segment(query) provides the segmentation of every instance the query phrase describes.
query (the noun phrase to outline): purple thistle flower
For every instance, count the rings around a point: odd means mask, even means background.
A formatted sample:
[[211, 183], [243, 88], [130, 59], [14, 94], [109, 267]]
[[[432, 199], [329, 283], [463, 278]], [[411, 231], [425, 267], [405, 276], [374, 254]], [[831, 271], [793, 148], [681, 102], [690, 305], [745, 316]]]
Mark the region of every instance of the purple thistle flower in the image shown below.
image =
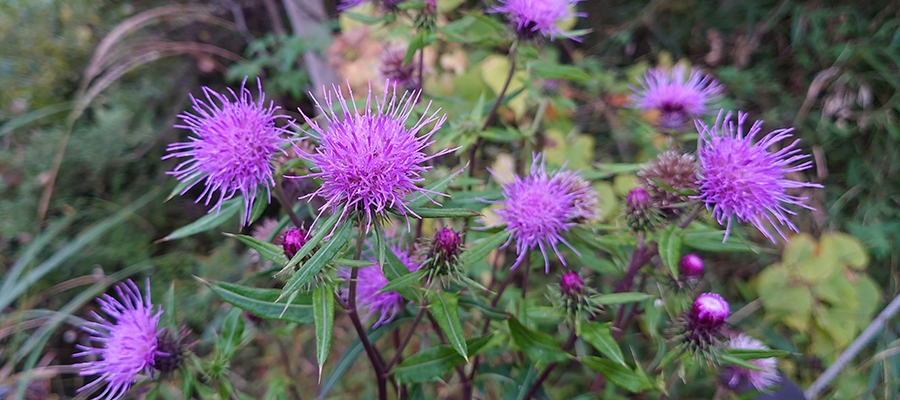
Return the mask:
[[[396, 291], [377, 293], [390, 281], [385, 277], [382, 267], [376, 263], [370, 266], [359, 268], [357, 280], [356, 300], [359, 307], [364, 313], [361, 319], [364, 321], [375, 315], [379, 316], [372, 328], [391, 322], [403, 308], [405, 303], [402, 296]], [[417, 271], [421, 264], [398, 246], [392, 244], [390, 248], [410, 272]], [[338, 276], [349, 281], [351, 274], [351, 268], [339, 268]], [[346, 287], [341, 289], [341, 295], [345, 300], [349, 299], [349, 291]]]
[[584, 282], [576, 272], [570, 271], [564, 274], [561, 279], [559, 285], [563, 294], [570, 297], [576, 297], [584, 294], [585, 290], [584, 286], [585, 286]]
[[728, 302], [724, 300], [721, 296], [715, 293], [708, 292], [700, 294], [694, 302], [688, 316], [688, 320], [693, 328], [705, 331], [711, 331], [718, 330], [726, 321], [730, 313], [730, 308]]
[[681, 129], [687, 121], [709, 112], [708, 104], [722, 97], [723, 87], [714, 79], [698, 70], [693, 68], [688, 71], [681, 64], [669, 69], [659, 67], [649, 70], [640, 81], [641, 88], [632, 86], [633, 93], [630, 107], [640, 109], [644, 111], [656, 110], [660, 111], [659, 125], [667, 129]]
[[[721, 376], [724, 384], [731, 389], [741, 391], [747, 390], [751, 386], [759, 391], [766, 392], [774, 385], [777, 384], [780, 378], [777, 369], [777, 359], [773, 357], [757, 359], [748, 360], [748, 362], [760, 368], [760, 370], [753, 370], [733, 365], [726, 366]], [[760, 341], [752, 337], [743, 334], [739, 334], [726, 342], [725, 347], [733, 349], [762, 350], [769, 350], [769, 348]]]
[[561, 236], [580, 221], [595, 217], [584, 208], [579, 206], [579, 202], [588, 197], [587, 191], [592, 190], [589, 186], [574, 189], [570, 183], [568, 174], [558, 171], [550, 175], [546, 172], [544, 159], [541, 154], [534, 154], [530, 175], [523, 177], [516, 176], [512, 182], [503, 184], [504, 201], [499, 202], [503, 207], [495, 211], [511, 234], [509, 239], [502, 247], [508, 246], [515, 239], [517, 258], [511, 269], [515, 269], [525, 258], [531, 249], [539, 248], [545, 260], [545, 272], [549, 274], [549, 259], [547, 255], [548, 247], [552, 249], [562, 263], [566, 265], [565, 261], [558, 249], [558, 243], [563, 243], [578, 255], [578, 252]]
[[[430, 138], [446, 120], [446, 116], [438, 117], [439, 110], [428, 116], [429, 105], [411, 128], [407, 124], [422, 91], [405, 92], [398, 99], [396, 85], [390, 95], [386, 84], [382, 98], [375, 97], [375, 109], [371, 110], [372, 96], [371, 85], [367, 94], [365, 109], [361, 113], [354, 103], [351, 109], [341, 90], [332, 86], [343, 115], [341, 119], [335, 110], [331, 91], [326, 95], [323, 106], [315, 100], [329, 126], [325, 129], [304, 114], [304, 118], [312, 131], [304, 131], [321, 143], [314, 154], [304, 154], [303, 157], [313, 162], [317, 171], [306, 176], [324, 180], [319, 189], [300, 199], [319, 195], [327, 200], [320, 208], [320, 213], [329, 208], [334, 212], [343, 205], [341, 220], [351, 211], [358, 211], [364, 217], [367, 232], [375, 216], [384, 216], [388, 208], [393, 208], [408, 219], [409, 214], [419, 218], [406, 204], [405, 197], [412, 192], [422, 195], [447, 195], [415, 186], [423, 180], [420, 175], [431, 167], [422, 164], [429, 160], [456, 149], [445, 149], [428, 156], [423, 150], [435, 142]], [[432, 122], [434, 126], [424, 135], [417, 134]], [[350, 90], [350, 102], [355, 101]]]
[[689, 253], [681, 258], [678, 264], [680, 276], [684, 279], [695, 279], [700, 277], [704, 272], [704, 263], [701, 257], [695, 254]]
[[560, 29], [557, 25], [572, 18], [585, 16], [585, 13], [573, 13], [573, 8], [580, 0], [501, 0], [499, 4], [486, 11], [493, 13], [506, 13], [508, 18], [516, 27], [517, 34], [524, 39], [530, 39], [539, 34], [554, 40], [557, 34], [580, 42], [580, 38], [571, 35]]
[[130, 387], [137, 374], [143, 372], [149, 375], [156, 356], [168, 354], [158, 351], [158, 335], [162, 330], [157, 328], [162, 311], [159, 307], [154, 311], [149, 292], [149, 279], [146, 283], [146, 298], [142, 297], [141, 290], [129, 279], [115, 287], [117, 298], [105, 294], [96, 300], [110, 321], [92, 311], [95, 322], [86, 322], [81, 329], [90, 335], [90, 341], [102, 343], [103, 347], [97, 348], [87, 347], [79, 344], [75, 345], [81, 351], [72, 356], [81, 357], [99, 358], [73, 365], [81, 369], [79, 374], [83, 376], [100, 375], [99, 378], [78, 389], [79, 392], [107, 383], [106, 387], [102, 393], [95, 397], [110, 400], [122, 398]]
[[266, 107], [260, 81], [258, 101], [254, 103], [249, 89], [245, 88], [246, 78], [237, 92], [227, 89], [235, 101], [204, 86], [203, 89], [207, 102], [191, 97], [195, 114], [185, 112], [179, 115], [185, 124], [174, 127], [191, 130], [193, 136], [186, 142], [171, 143], [167, 149], [168, 153], [163, 159], [188, 157], [167, 174], [173, 175], [179, 180], [192, 183], [180, 193], [182, 195], [202, 181], [206, 187], [196, 201], [208, 206], [212, 202], [212, 210], [219, 211], [223, 202], [232, 198], [240, 191], [244, 199], [244, 217], [242, 224], [246, 225], [249, 221], [259, 185], [265, 185], [267, 192], [275, 185], [271, 161], [277, 153], [284, 153], [282, 147], [291, 141], [282, 136], [287, 129], [275, 125], [276, 120], [288, 117], [274, 114], [279, 108], [270, 103]]
[[700, 135], [698, 142], [700, 167], [698, 183], [700, 195], [695, 197], [703, 200], [719, 224], [727, 227], [723, 242], [728, 238], [735, 218], [740, 222], [749, 222], [774, 243], [775, 239], [766, 227], [765, 222], [770, 223], [781, 237], [788, 240], [780, 226], [785, 226], [798, 233], [797, 228], [787, 216], [796, 214], [784, 206], [790, 204], [813, 210], [803, 202], [808, 198], [786, 194], [788, 189], [801, 188], [822, 188], [819, 184], [789, 180], [784, 175], [805, 170], [812, 166], [812, 161], [791, 165], [809, 157], [797, 147], [798, 139], [774, 153], [768, 152], [768, 148], [785, 139], [790, 138], [793, 128], [779, 129], [765, 135], [754, 144], [754, 139], [762, 130], [762, 121], [756, 121], [745, 135], [744, 126], [748, 114], [739, 112], [737, 126], [731, 120], [732, 113], [724, 114], [724, 110], [719, 113], [714, 126], [710, 127], [698, 120], [696, 124]]

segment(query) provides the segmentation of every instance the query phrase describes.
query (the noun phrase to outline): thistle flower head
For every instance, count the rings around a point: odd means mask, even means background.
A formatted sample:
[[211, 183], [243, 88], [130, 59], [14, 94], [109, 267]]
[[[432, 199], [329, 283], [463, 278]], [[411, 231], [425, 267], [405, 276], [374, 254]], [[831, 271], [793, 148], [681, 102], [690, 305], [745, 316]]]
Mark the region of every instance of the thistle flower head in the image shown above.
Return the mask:
[[[447, 116], [438, 116], [439, 110], [429, 115], [427, 109], [411, 127], [406, 126], [421, 92], [405, 92], [398, 99], [396, 85], [391, 92], [386, 84], [382, 97], [374, 97], [375, 104], [372, 110], [373, 95], [370, 86], [364, 110], [357, 110], [351, 90], [349, 105], [341, 90], [336, 87], [326, 95], [323, 105], [315, 101], [329, 125], [324, 128], [304, 114], [305, 119], [311, 130], [305, 132], [320, 142], [315, 153], [302, 156], [315, 164], [314, 172], [306, 176], [323, 180], [320, 189], [303, 197], [322, 196], [326, 201], [320, 209], [320, 214], [329, 208], [334, 213], [343, 206], [342, 219], [351, 211], [358, 211], [367, 231], [376, 217], [384, 217], [388, 209], [394, 208], [400, 215], [419, 217], [407, 207], [405, 197], [413, 192], [426, 196], [443, 194], [420, 188], [416, 184], [422, 181], [421, 174], [431, 167], [422, 164], [429, 160], [456, 149], [445, 149], [431, 155], [425, 154], [425, 149], [432, 144], [431, 137], [442, 125]], [[418, 134], [432, 123], [431, 129], [423, 135]], [[337, 105], [333, 101], [332, 94], [337, 96]], [[334, 105], [340, 106], [340, 116]]]
[[568, 271], [562, 275], [558, 285], [549, 285], [549, 296], [554, 306], [557, 311], [571, 321], [587, 320], [596, 314], [601, 307], [593, 300], [596, 293], [590, 286], [589, 287], [576, 271]]
[[157, 348], [158, 352], [154, 358], [154, 368], [164, 374], [171, 373], [180, 366], [184, 359], [185, 346], [182, 342], [187, 338], [189, 332], [186, 328], [182, 328], [177, 336], [169, 331], [165, 329], [157, 336], [158, 344]]
[[405, 46], [396, 46], [388, 46], [383, 52], [380, 59], [379, 72], [382, 78], [386, 80], [389, 84], [396, 84], [407, 90], [414, 90], [420, 88], [417, 64], [413, 62], [403, 64], [407, 50]]
[[[638, 184], [649, 192], [655, 204], [669, 217], [677, 217], [682, 209], [669, 207], [675, 204], [688, 202], [690, 197], [678, 192], [691, 191], [695, 191], [697, 187], [697, 165], [695, 157], [689, 154], [684, 154], [674, 150], [669, 150], [658, 155], [657, 159], [652, 162], [638, 172]], [[670, 191], [673, 189], [677, 192]]]
[[730, 313], [729, 304], [719, 295], [715, 293], [702, 293], [696, 299], [693, 304], [688, 317], [690, 324], [696, 329], [709, 330], [707, 331], [717, 330], [724, 325]]
[[285, 233], [282, 241], [282, 245], [285, 255], [289, 260], [293, 258], [296, 253], [309, 241], [310, 237], [309, 232], [301, 228], [295, 228], [288, 229]]
[[739, 111], [737, 125], [731, 120], [732, 113], [725, 114], [723, 109], [719, 114], [715, 125], [711, 127], [697, 120], [697, 128], [700, 134], [698, 148], [700, 167], [698, 178], [699, 195], [695, 197], [703, 200], [719, 224], [727, 227], [723, 242], [728, 239], [733, 221], [749, 222], [774, 243], [775, 238], [766, 226], [767, 221], [783, 239], [788, 240], [782, 229], [783, 225], [796, 232], [797, 228], [788, 217], [796, 213], [785, 207], [792, 205], [814, 209], [803, 202], [808, 198], [787, 194], [788, 189], [803, 188], [821, 188], [821, 185], [787, 179], [786, 174], [807, 170], [812, 164], [797, 146], [799, 138], [776, 152], [769, 152], [769, 148], [785, 139], [790, 139], [793, 128], [779, 129], [766, 134], [754, 143], [757, 136], [762, 130], [762, 121], [756, 121], [746, 134], [743, 127], [748, 115]]
[[[777, 368], [777, 359], [773, 357], [767, 358], [747, 360], [752, 364], [760, 368], [760, 370], [754, 370], [733, 365], [727, 365], [721, 375], [722, 382], [729, 388], [733, 390], [742, 391], [752, 388], [762, 392], [766, 392], [778, 382], [780, 378]], [[738, 334], [725, 343], [725, 347], [733, 349], [760, 350], [769, 350], [769, 348], [760, 341], [752, 337], [742, 334]]]
[[[357, 280], [356, 299], [357, 304], [363, 313], [362, 320], [367, 320], [373, 316], [378, 316], [372, 328], [391, 322], [404, 307], [403, 297], [396, 291], [377, 293], [389, 282], [384, 274], [382, 266], [377, 264], [359, 268]], [[421, 264], [398, 246], [393, 245], [389, 247], [410, 272], [418, 271]], [[348, 280], [351, 276], [351, 268], [340, 268], [337, 276]], [[349, 299], [349, 290], [345, 286], [341, 291], [341, 295], [345, 300]]]
[[434, 236], [432, 244], [432, 252], [434, 257], [440, 258], [448, 261], [457, 257], [460, 253], [462, 249], [461, 244], [462, 246], [461, 238], [458, 232], [450, 228], [445, 227], [439, 230]]
[[563, 238], [563, 234], [580, 221], [595, 216], [577, 206], [578, 200], [586, 198], [589, 188], [572, 190], [568, 175], [558, 173], [547, 173], [542, 155], [534, 154], [530, 175], [523, 177], [515, 176], [511, 182], [502, 185], [504, 200], [498, 202], [503, 206], [496, 211], [502, 223], [506, 223], [506, 230], [512, 234], [504, 247], [515, 241], [516, 245], [517, 259], [511, 268], [515, 268], [523, 261], [531, 249], [539, 248], [545, 260], [545, 272], [549, 274], [549, 258], [546, 250], [551, 249], [565, 266], [565, 260], [559, 253], [558, 244], [562, 243], [577, 253], [575, 249]]
[[653, 205], [652, 198], [646, 190], [640, 187], [631, 190], [626, 196], [626, 221], [629, 227], [638, 232], [645, 231], [652, 231], [658, 227], [662, 221], [662, 217], [660, 211]]
[[129, 280], [115, 287], [116, 298], [106, 294], [96, 300], [107, 319], [92, 311], [94, 321], [86, 322], [82, 328], [90, 337], [90, 341], [98, 343], [103, 347], [91, 347], [76, 345], [80, 351], [74, 357], [86, 357], [90, 360], [74, 365], [80, 369], [81, 376], [99, 375], [99, 378], [78, 389], [79, 392], [106, 384], [105, 390], [95, 397], [108, 400], [119, 399], [124, 396], [139, 373], [150, 374], [156, 356], [167, 354], [158, 351], [158, 324], [162, 311], [159, 307], [155, 311], [149, 297], [149, 279], [146, 284], [146, 298], [133, 281]]
[[577, 273], [571, 271], [564, 274], [561, 279], [559, 285], [561, 290], [564, 295], [570, 296], [574, 296], [579, 295], [584, 293], [584, 282]]
[[580, 42], [579, 38], [566, 33], [558, 27], [559, 24], [576, 17], [585, 16], [581, 13], [576, 13], [572, 10], [580, 0], [500, 0], [499, 4], [491, 8], [488, 12], [507, 14], [507, 18], [514, 24], [518, 35], [524, 39], [530, 39], [540, 35], [554, 39], [558, 35], [567, 37]]
[[681, 257], [678, 265], [679, 269], [679, 274], [682, 279], [698, 279], [704, 272], [704, 262], [698, 255], [691, 253]]
[[596, 192], [591, 185], [589, 181], [581, 177], [574, 171], [560, 171], [556, 176], [564, 190], [574, 195], [573, 201], [573, 205], [577, 213], [582, 216], [576, 222], [584, 222], [588, 219], [596, 218], [600, 213], [599, 200]]
[[640, 87], [631, 87], [634, 92], [631, 99], [631, 107], [646, 111], [656, 110], [660, 112], [659, 125], [666, 129], [680, 129], [691, 119], [707, 113], [709, 103], [720, 98], [723, 88], [716, 80], [696, 69], [687, 70], [683, 65], [677, 65], [670, 69], [659, 67], [649, 70], [640, 81]]
[[259, 186], [264, 186], [268, 192], [275, 184], [273, 174], [274, 168], [271, 162], [276, 155], [285, 151], [281, 148], [291, 142], [283, 136], [287, 131], [282, 127], [276, 126], [276, 120], [287, 116], [275, 115], [275, 111], [279, 109], [270, 102], [267, 107], [264, 103], [264, 95], [258, 80], [259, 90], [258, 100], [254, 103], [251, 93], [245, 86], [246, 78], [237, 93], [229, 89], [233, 100], [204, 86], [205, 102], [191, 96], [194, 114], [185, 112], [179, 115], [184, 124], [175, 127], [190, 130], [192, 134], [189, 141], [172, 143], [166, 148], [169, 153], [162, 158], [189, 158], [167, 173], [184, 182], [191, 182], [181, 193], [182, 195], [201, 181], [205, 187], [197, 202], [203, 201], [208, 207], [212, 203], [211, 211], [220, 209], [223, 202], [240, 193], [244, 200], [244, 225], [248, 224]]

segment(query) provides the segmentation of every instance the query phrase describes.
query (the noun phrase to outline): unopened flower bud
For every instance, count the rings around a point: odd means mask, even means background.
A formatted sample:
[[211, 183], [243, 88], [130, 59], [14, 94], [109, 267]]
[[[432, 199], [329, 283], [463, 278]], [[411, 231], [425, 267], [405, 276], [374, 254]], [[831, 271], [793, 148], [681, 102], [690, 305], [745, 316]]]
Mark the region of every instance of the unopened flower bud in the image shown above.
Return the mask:
[[436, 232], [433, 238], [427, 241], [426, 244], [422, 250], [426, 260], [423, 266], [429, 271], [429, 275], [432, 279], [436, 277], [444, 280], [448, 278], [458, 281], [463, 275], [459, 267], [459, 255], [462, 250], [462, 241], [458, 232], [450, 228], [445, 227]]
[[459, 233], [449, 228], [443, 228], [435, 234], [432, 246], [433, 255], [445, 261], [451, 261], [456, 259], [461, 250], [461, 239]]
[[306, 243], [309, 239], [309, 233], [301, 228], [291, 228], [284, 235], [283, 244], [282, 244], [285, 255], [288, 259], [292, 259], [296, 254]]
[[707, 331], [713, 331], [718, 329], [724, 324], [730, 313], [729, 305], [720, 295], [713, 293], [703, 293], [697, 297], [692, 306], [689, 316], [689, 323], [695, 329]]
[[565, 296], [571, 297], [575, 297], [584, 294], [584, 283], [583, 281], [576, 272], [566, 272], [562, 277], [560, 281], [560, 288], [562, 292]]
[[683, 256], [679, 262], [679, 275], [682, 280], [687, 280], [698, 279], [704, 272], [704, 264], [702, 259], [698, 255], [691, 253]]
[[639, 187], [631, 190], [626, 197], [626, 221], [631, 228], [636, 231], [652, 231], [661, 221], [661, 217], [658, 210], [653, 205], [651, 195], [644, 189]]
[[154, 359], [153, 368], [164, 374], [170, 373], [177, 369], [184, 360], [184, 346], [182, 342], [189, 334], [188, 329], [182, 328], [180, 334], [176, 337], [167, 330], [163, 330], [157, 337], [157, 347]]

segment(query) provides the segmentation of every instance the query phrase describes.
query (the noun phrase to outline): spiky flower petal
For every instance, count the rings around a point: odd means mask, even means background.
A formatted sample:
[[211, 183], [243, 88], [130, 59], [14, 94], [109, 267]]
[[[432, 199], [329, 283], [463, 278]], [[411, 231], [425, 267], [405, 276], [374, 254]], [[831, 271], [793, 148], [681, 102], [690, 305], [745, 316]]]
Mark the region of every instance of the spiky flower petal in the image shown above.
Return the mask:
[[[726, 386], [733, 390], [743, 391], [751, 387], [759, 391], [766, 392], [780, 381], [780, 377], [777, 368], [777, 359], [773, 357], [757, 359], [748, 360], [748, 362], [760, 368], [760, 370], [753, 370], [733, 365], [727, 365], [722, 373], [722, 380]], [[725, 343], [725, 347], [733, 349], [760, 350], [770, 350], [767, 346], [760, 341], [754, 338], [744, 334], [738, 334]]]
[[148, 279], [146, 286], [146, 297], [142, 296], [141, 291], [130, 279], [115, 287], [116, 298], [106, 294], [96, 300], [109, 320], [92, 311], [93, 320], [85, 323], [82, 329], [90, 335], [90, 341], [100, 343], [102, 347], [88, 347], [79, 344], [75, 346], [80, 350], [74, 357], [88, 357], [89, 361], [73, 365], [79, 368], [82, 376], [98, 375], [100, 377], [77, 390], [80, 392], [106, 384], [105, 389], [94, 398], [110, 400], [120, 399], [127, 393], [137, 375], [142, 372], [150, 375], [155, 356], [167, 354], [158, 351], [158, 334], [162, 331], [157, 328], [162, 311], [160, 308], [154, 309], [150, 299]]
[[[329, 208], [333, 213], [343, 206], [341, 220], [352, 211], [358, 211], [367, 231], [376, 217], [383, 217], [391, 207], [402, 215], [419, 217], [408, 208], [405, 198], [410, 192], [426, 196], [443, 194], [420, 188], [416, 184], [422, 181], [421, 174], [430, 168], [425, 162], [456, 149], [445, 149], [428, 156], [424, 150], [433, 143], [430, 138], [446, 120], [446, 116], [438, 116], [440, 109], [428, 115], [430, 104], [411, 128], [406, 126], [421, 91], [403, 93], [398, 99], [396, 85], [390, 92], [387, 84], [381, 97], [374, 96], [374, 109], [372, 109], [373, 94], [370, 85], [364, 110], [357, 110], [351, 90], [349, 95], [352, 106], [348, 104], [341, 89], [334, 87], [325, 97], [324, 106], [315, 100], [327, 124], [325, 128], [304, 114], [304, 118], [312, 131], [304, 131], [320, 143], [315, 153], [301, 155], [315, 164], [314, 172], [306, 176], [323, 180], [321, 188], [301, 198], [320, 196], [327, 201], [320, 207], [320, 214]], [[423, 135], [418, 134], [432, 123], [431, 129]], [[332, 95], [336, 95], [338, 104], [334, 103]]]
[[786, 205], [793, 205], [812, 210], [805, 202], [808, 198], [787, 194], [788, 189], [803, 188], [821, 188], [821, 185], [787, 179], [785, 175], [808, 169], [813, 165], [797, 146], [799, 138], [774, 153], [767, 149], [784, 140], [790, 138], [793, 128], [778, 129], [763, 136], [754, 144], [754, 140], [762, 130], [763, 121], [757, 120], [746, 134], [743, 127], [748, 115], [739, 111], [737, 125], [731, 120], [732, 113], [719, 112], [715, 125], [711, 127], [698, 120], [696, 124], [700, 134], [698, 148], [700, 164], [698, 183], [700, 195], [695, 197], [702, 199], [720, 225], [727, 226], [723, 242], [728, 239], [733, 221], [749, 222], [774, 243], [775, 238], [766, 226], [768, 222], [783, 239], [788, 240], [782, 229], [783, 225], [796, 232], [797, 228], [788, 217], [795, 214]]
[[[359, 268], [356, 292], [356, 302], [363, 314], [362, 318], [363, 322], [373, 316], [378, 316], [372, 328], [391, 322], [404, 307], [403, 297], [396, 291], [377, 293], [389, 282], [384, 274], [382, 266], [377, 264]], [[420, 269], [421, 264], [398, 246], [392, 245], [390, 249], [401, 261], [411, 273]], [[339, 268], [338, 276], [344, 279], [349, 279], [351, 275], [351, 268]], [[349, 299], [349, 289], [345, 287], [341, 289], [341, 294], [344, 299]]]
[[573, 12], [575, 6], [580, 0], [501, 0], [498, 4], [488, 10], [488, 12], [507, 14], [507, 18], [515, 25], [517, 34], [524, 39], [529, 39], [539, 35], [553, 39], [558, 35], [567, 37], [580, 42], [580, 38], [571, 35], [560, 29], [558, 25], [572, 18], [583, 16], [585, 14]]
[[174, 127], [190, 130], [193, 135], [188, 142], [171, 143], [166, 150], [170, 153], [162, 158], [189, 158], [167, 173], [184, 182], [191, 182], [180, 194], [184, 193], [202, 181], [205, 188], [196, 201], [203, 201], [208, 207], [212, 202], [211, 212], [220, 210], [222, 203], [240, 193], [244, 200], [244, 226], [249, 222], [259, 186], [265, 186], [267, 193], [275, 184], [271, 161], [278, 153], [284, 153], [282, 147], [291, 141], [283, 136], [288, 132], [282, 127], [276, 126], [276, 120], [288, 117], [274, 114], [279, 108], [270, 103], [266, 106], [261, 86], [258, 80], [259, 91], [258, 100], [254, 103], [251, 92], [245, 86], [246, 78], [237, 93], [228, 88], [234, 101], [225, 96], [203, 86], [206, 102], [191, 96], [195, 114], [185, 112], [179, 115], [185, 124]]
[[688, 69], [682, 65], [677, 65], [671, 69], [660, 67], [649, 70], [640, 81], [640, 87], [631, 87], [634, 92], [631, 99], [631, 107], [646, 111], [660, 111], [659, 126], [668, 129], [678, 129], [683, 128], [686, 122], [709, 112], [708, 105], [721, 97], [723, 88], [716, 80], [696, 69]]
[[523, 261], [531, 249], [539, 248], [545, 260], [545, 272], [549, 274], [549, 258], [546, 250], [551, 249], [565, 266], [565, 259], [559, 254], [558, 244], [563, 243], [573, 251], [578, 252], [563, 238], [563, 234], [580, 221], [595, 217], [583, 208], [577, 206], [580, 199], [584, 199], [592, 188], [588, 187], [573, 189], [568, 176], [559, 172], [551, 173], [546, 172], [544, 159], [541, 154], [534, 154], [530, 174], [524, 177], [515, 176], [512, 182], [503, 184], [504, 200], [499, 203], [503, 206], [496, 211], [502, 223], [506, 223], [506, 228], [511, 234], [504, 247], [515, 241], [516, 245], [517, 259], [511, 268], [516, 268]]

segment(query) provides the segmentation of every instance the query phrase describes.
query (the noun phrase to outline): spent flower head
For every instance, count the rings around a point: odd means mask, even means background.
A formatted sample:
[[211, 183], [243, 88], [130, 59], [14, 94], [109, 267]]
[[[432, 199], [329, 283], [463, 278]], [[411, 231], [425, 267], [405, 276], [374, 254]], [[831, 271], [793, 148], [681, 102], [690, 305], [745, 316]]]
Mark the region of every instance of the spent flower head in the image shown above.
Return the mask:
[[510, 22], [514, 24], [518, 36], [524, 39], [530, 39], [540, 35], [554, 40], [558, 36], [568, 37], [577, 41], [581, 41], [578, 37], [566, 32], [559, 28], [559, 24], [576, 17], [581, 17], [586, 14], [574, 12], [574, 8], [580, 0], [501, 0], [498, 4], [488, 10], [488, 12], [506, 14]]
[[765, 225], [769, 223], [782, 238], [788, 240], [781, 227], [785, 226], [798, 233], [797, 227], [790, 221], [789, 216], [796, 214], [786, 206], [793, 205], [809, 209], [814, 209], [805, 203], [808, 198], [788, 194], [788, 189], [805, 188], [822, 188], [819, 184], [790, 180], [786, 175], [805, 170], [813, 165], [797, 146], [798, 139], [774, 152], [767, 150], [781, 141], [790, 138], [793, 128], [778, 129], [763, 136], [753, 143], [757, 136], [762, 130], [762, 121], [756, 121], [746, 133], [743, 127], [748, 115], [739, 111], [737, 125], [731, 119], [732, 113], [719, 112], [715, 125], [711, 127], [698, 120], [696, 124], [700, 135], [698, 147], [700, 169], [698, 178], [699, 194], [696, 198], [701, 199], [720, 225], [727, 226], [723, 242], [727, 240], [734, 220], [751, 223], [767, 238], [774, 243], [775, 238]]
[[[752, 359], [747, 361], [760, 369], [755, 370], [734, 365], [727, 365], [722, 372], [720, 377], [723, 383], [730, 389], [742, 392], [752, 388], [758, 391], [766, 392], [779, 382], [780, 377], [777, 368], [777, 359], [773, 357], [768, 358]], [[757, 350], [770, 350], [767, 346], [757, 339], [741, 333], [728, 340], [725, 344], [726, 348], [734, 349]]]
[[415, 61], [404, 64], [404, 61], [407, 50], [406, 46], [393, 45], [386, 48], [383, 52], [380, 59], [379, 72], [380, 76], [390, 84], [396, 84], [407, 90], [415, 90], [420, 88], [418, 69], [418, 65]]
[[175, 127], [191, 130], [192, 135], [187, 142], [178, 142], [170, 144], [163, 159], [173, 158], [188, 158], [167, 173], [190, 184], [179, 194], [183, 194], [202, 181], [205, 189], [197, 199], [218, 212], [223, 202], [240, 193], [244, 200], [244, 215], [242, 223], [248, 225], [259, 186], [264, 186], [269, 196], [271, 187], [275, 186], [273, 159], [277, 154], [284, 154], [283, 147], [291, 143], [285, 128], [276, 126], [276, 120], [289, 117], [274, 114], [279, 108], [270, 103], [266, 105], [260, 82], [256, 80], [259, 87], [258, 100], [254, 102], [250, 91], [245, 86], [246, 78], [237, 93], [228, 89], [234, 100], [203, 86], [206, 102], [191, 96], [194, 114], [186, 112], [179, 115], [184, 124]]
[[[407, 205], [405, 197], [412, 193], [427, 196], [444, 194], [417, 187], [422, 180], [421, 174], [430, 168], [425, 162], [456, 149], [444, 149], [428, 156], [424, 150], [433, 143], [431, 137], [442, 125], [447, 116], [438, 116], [440, 110], [428, 115], [429, 105], [411, 127], [406, 126], [422, 91], [404, 92], [398, 99], [396, 85], [390, 91], [386, 84], [382, 97], [373, 96], [370, 85], [364, 109], [359, 111], [354, 101], [352, 90], [349, 94], [350, 105], [341, 90], [336, 87], [326, 95], [323, 105], [315, 101], [328, 125], [324, 127], [304, 114], [304, 118], [312, 131], [304, 131], [320, 143], [314, 153], [301, 155], [315, 164], [314, 171], [306, 176], [323, 180], [320, 189], [303, 197], [321, 196], [327, 201], [320, 207], [320, 214], [329, 208], [333, 213], [342, 208], [342, 219], [350, 212], [357, 211], [367, 231], [376, 217], [384, 217], [390, 208], [402, 215], [418, 217]], [[423, 135], [418, 134], [432, 123], [432, 127]], [[337, 104], [333, 100], [333, 93], [337, 98]]]
[[671, 207], [676, 204], [689, 202], [689, 197], [685, 193], [697, 192], [697, 164], [694, 156], [673, 150], [669, 150], [658, 155], [657, 159], [639, 171], [637, 180], [640, 186], [647, 190], [654, 202], [667, 217], [673, 218], [681, 215], [681, 208]]
[[[363, 313], [362, 320], [367, 320], [375, 315], [377, 318], [372, 328], [391, 322], [403, 308], [405, 303], [402, 296], [396, 291], [377, 293], [389, 282], [384, 274], [382, 266], [377, 264], [359, 268], [357, 280], [356, 301], [360, 309]], [[389, 250], [393, 252], [410, 272], [417, 271], [421, 265], [418, 261], [398, 246], [392, 245]], [[351, 277], [351, 269], [341, 267], [338, 272], [338, 276], [346, 280]], [[345, 287], [341, 289], [341, 295], [345, 300], [349, 300], [349, 289]]]
[[681, 129], [690, 120], [709, 112], [708, 104], [721, 98], [723, 88], [716, 80], [696, 69], [688, 69], [682, 65], [675, 65], [672, 69], [660, 67], [649, 70], [639, 82], [641, 87], [632, 87], [633, 93], [630, 106], [645, 111], [656, 111], [660, 112], [659, 125], [666, 129]]
[[530, 174], [524, 177], [515, 176], [512, 182], [503, 184], [503, 200], [498, 203], [502, 206], [496, 212], [511, 234], [504, 247], [515, 241], [517, 258], [511, 269], [518, 267], [532, 249], [539, 248], [545, 260], [545, 272], [549, 274], [549, 259], [547, 251], [551, 249], [565, 266], [565, 261], [558, 249], [559, 243], [563, 243], [573, 251], [578, 253], [562, 236], [579, 222], [595, 217], [586, 208], [578, 206], [592, 189], [588, 186], [577, 189], [571, 188], [569, 175], [558, 172], [548, 174], [542, 154], [534, 154]]
[[92, 311], [93, 320], [85, 323], [82, 328], [90, 337], [90, 341], [100, 344], [101, 347], [89, 347], [79, 344], [75, 345], [80, 351], [73, 357], [86, 357], [88, 361], [74, 365], [82, 376], [98, 375], [100, 377], [77, 390], [80, 392], [106, 384], [105, 389], [94, 398], [110, 400], [123, 398], [139, 373], [150, 374], [155, 361], [155, 357], [168, 354], [158, 350], [158, 334], [162, 331], [157, 327], [163, 310], [159, 308], [154, 309], [150, 299], [149, 279], [146, 283], [146, 297], [142, 296], [140, 289], [130, 279], [115, 287], [116, 298], [106, 294], [97, 299], [105, 318]]

